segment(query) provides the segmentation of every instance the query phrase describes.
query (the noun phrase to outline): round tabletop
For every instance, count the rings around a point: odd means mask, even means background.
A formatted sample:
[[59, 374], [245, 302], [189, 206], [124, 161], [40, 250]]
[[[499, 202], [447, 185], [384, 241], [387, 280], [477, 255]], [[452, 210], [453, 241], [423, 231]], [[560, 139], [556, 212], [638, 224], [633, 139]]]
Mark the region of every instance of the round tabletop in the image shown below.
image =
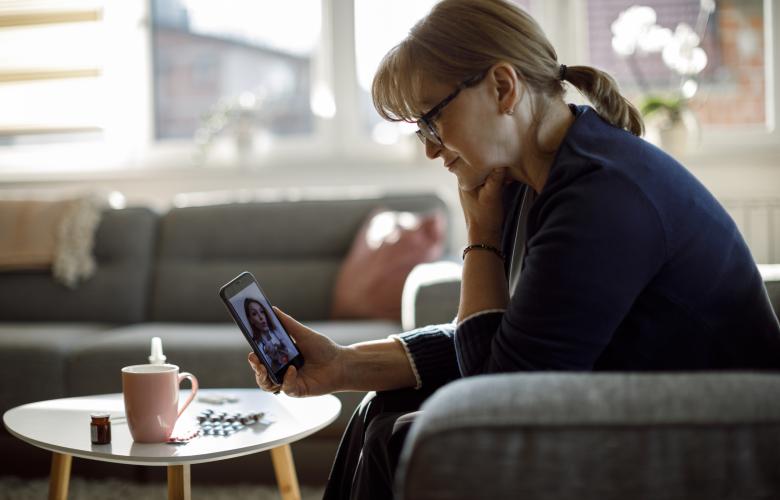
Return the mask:
[[[7, 411], [3, 417], [4, 424], [11, 434], [33, 445], [55, 452], [101, 461], [154, 466], [194, 464], [237, 457], [270, 449], [299, 440], [314, 433], [334, 421], [340, 413], [341, 402], [332, 395], [303, 398], [292, 398], [283, 394], [275, 395], [256, 389], [200, 389], [198, 396], [180, 417], [173, 434], [197, 426], [196, 416], [203, 410], [209, 408], [217, 412], [237, 413], [264, 412], [263, 420], [228, 436], [200, 435], [190, 441], [180, 444], [157, 443], [153, 444], [134, 443], [125, 419], [122, 393], [50, 400], [23, 405]], [[111, 444], [99, 445], [91, 443], [90, 413], [107, 412], [111, 414]], [[221, 395], [233, 397], [238, 401], [217, 404], [201, 401], [201, 397], [214, 397]], [[190, 391], [181, 390], [180, 402], [185, 401]]]

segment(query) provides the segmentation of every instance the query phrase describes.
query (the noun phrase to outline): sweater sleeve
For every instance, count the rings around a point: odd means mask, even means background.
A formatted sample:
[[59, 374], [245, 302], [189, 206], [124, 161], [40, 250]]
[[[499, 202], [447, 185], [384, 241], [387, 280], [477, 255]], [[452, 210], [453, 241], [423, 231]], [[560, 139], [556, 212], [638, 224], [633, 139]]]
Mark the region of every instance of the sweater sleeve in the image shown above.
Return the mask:
[[457, 325], [454, 337], [460, 373], [465, 376], [484, 373], [532, 370], [591, 370], [621, 322], [642, 290], [657, 272], [665, 259], [665, 236], [662, 224], [655, 207], [635, 185], [619, 177], [592, 173], [544, 198], [537, 199], [535, 230], [530, 233], [521, 276], [506, 311], [487, 311], [468, 318]]
[[448, 324], [432, 325], [407, 332], [389, 336], [400, 342], [404, 347], [417, 380], [416, 389], [438, 387], [460, 377], [453, 340], [455, 326], [453, 322]]

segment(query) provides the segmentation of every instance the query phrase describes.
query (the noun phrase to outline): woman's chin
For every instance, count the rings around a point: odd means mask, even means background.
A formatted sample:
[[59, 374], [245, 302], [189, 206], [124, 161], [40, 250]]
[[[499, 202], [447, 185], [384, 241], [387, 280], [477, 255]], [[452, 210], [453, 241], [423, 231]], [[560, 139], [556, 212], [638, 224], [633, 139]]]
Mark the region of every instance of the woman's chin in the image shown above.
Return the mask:
[[477, 187], [466, 183], [459, 183], [458, 188], [459, 186], [459, 190], [466, 192], [474, 191], [473, 190]]
[[459, 189], [466, 192], [475, 190], [483, 186], [487, 178], [486, 176], [484, 179], [468, 179], [458, 178], [458, 183]]

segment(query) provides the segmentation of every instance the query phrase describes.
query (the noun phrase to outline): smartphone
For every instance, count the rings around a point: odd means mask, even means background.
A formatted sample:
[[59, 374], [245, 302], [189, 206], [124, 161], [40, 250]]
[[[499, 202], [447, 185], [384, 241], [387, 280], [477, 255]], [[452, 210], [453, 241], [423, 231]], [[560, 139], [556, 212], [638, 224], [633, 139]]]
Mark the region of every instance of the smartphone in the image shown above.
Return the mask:
[[266, 367], [269, 378], [276, 384], [281, 384], [285, 373], [291, 364], [299, 368], [304, 364], [304, 359], [294, 341], [286, 331], [272, 309], [269, 301], [250, 272], [243, 272], [220, 289], [219, 294], [232, 317], [242, 332], [257, 356]]

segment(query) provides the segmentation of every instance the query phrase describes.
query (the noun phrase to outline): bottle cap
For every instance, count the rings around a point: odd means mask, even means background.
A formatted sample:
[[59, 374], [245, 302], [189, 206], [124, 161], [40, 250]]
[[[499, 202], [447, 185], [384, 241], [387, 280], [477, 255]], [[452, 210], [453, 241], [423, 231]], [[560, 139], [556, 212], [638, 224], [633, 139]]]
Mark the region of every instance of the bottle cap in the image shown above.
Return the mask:
[[160, 337], [153, 337], [151, 341], [151, 352], [149, 358], [149, 363], [157, 365], [164, 364], [167, 358], [163, 353], [162, 342]]

